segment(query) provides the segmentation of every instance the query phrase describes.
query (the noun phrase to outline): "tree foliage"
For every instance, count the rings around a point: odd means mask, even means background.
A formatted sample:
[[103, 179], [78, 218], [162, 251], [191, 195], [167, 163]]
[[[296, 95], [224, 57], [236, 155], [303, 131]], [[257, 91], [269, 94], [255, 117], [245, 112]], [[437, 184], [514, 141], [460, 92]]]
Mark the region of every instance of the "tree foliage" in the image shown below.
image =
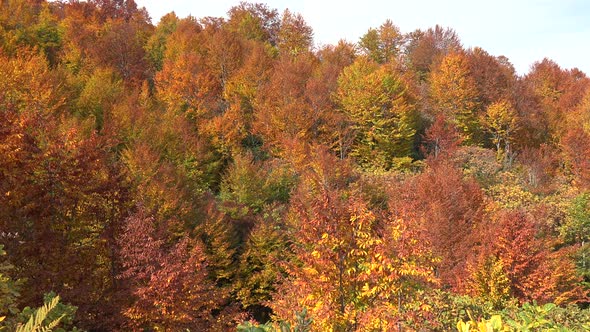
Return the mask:
[[[39, 0], [0, 0], [0, 240], [8, 252], [0, 260], [0, 312], [5, 329], [14, 330], [19, 323], [25, 325], [47, 292], [54, 291], [65, 301], [48, 312], [44, 328], [63, 314], [58, 328], [75, 330], [74, 325], [92, 331], [163, 330], [231, 331], [242, 321], [241, 330], [332, 331], [452, 330], [461, 319], [465, 325], [497, 323], [496, 315], [510, 328], [555, 327], [583, 330], [584, 309], [589, 303], [588, 189], [590, 185], [590, 79], [578, 69], [564, 69], [548, 58], [533, 64], [528, 73], [518, 73], [506, 57], [494, 56], [480, 48], [464, 49], [455, 30], [439, 26], [405, 33], [390, 19], [369, 30], [358, 40], [322, 46], [314, 43], [313, 29], [302, 15], [288, 10], [281, 12], [264, 4], [242, 2], [229, 9], [226, 17], [180, 17], [172, 12], [153, 23], [147, 11], [132, 0], [51, 1]], [[35, 314], [30, 327], [37, 326], [43, 315]]]

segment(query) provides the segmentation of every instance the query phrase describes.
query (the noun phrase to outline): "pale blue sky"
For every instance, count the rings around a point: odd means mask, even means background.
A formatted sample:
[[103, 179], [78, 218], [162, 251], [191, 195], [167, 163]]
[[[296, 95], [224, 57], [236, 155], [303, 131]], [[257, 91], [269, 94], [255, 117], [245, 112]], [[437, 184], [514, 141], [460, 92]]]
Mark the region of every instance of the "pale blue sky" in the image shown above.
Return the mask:
[[[314, 38], [316, 45], [336, 43], [341, 38], [355, 43], [370, 27], [379, 27], [386, 19], [390, 19], [404, 32], [409, 32], [419, 28], [424, 29], [438, 24], [455, 29], [465, 47], [479, 46], [493, 55], [503, 55], [508, 57], [520, 74], [526, 73], [532, 63], [546, 57], [554, 60], [564, 68], [577, 67], [590, 74], [590, 0], [490, 0], [486, 1], [470, 0], [392, 0], [388, 1], [372, 0], [276, 0], [258, 1], [254, 0], [249, 2], [262, 2], [282, 13], [285, 8], [301, 13], [314, 31]], [[233, 6], [239, 3], [239, 0], [136, 0], [139, 6], [146, 6], [155, 25], [161, 16], [173, 10], [178, 16], [184, 17], [190, 14], [198, 18], [207, 16], [226, 17], [226, 12]]]

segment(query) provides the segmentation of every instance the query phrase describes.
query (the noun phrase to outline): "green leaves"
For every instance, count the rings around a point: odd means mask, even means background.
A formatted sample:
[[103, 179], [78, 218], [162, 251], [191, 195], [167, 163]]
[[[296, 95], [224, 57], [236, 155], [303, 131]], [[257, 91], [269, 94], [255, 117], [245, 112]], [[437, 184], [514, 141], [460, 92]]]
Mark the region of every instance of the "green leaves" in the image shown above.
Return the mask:
[[23, 325], [19, 324], [16, 329], [16, 332], [49, 332], [58, 325], [60, 321], [63, 317], [63, 315], [57, 318], [44, 323], [50, 311], [54, 310], [60, 300], [58, 295], [48, 302], [44, 303], [44, 305], [36, 310], [30, 317], [26, 324]]
[[348, 117], [355, 131], [355, 139], [351, 154], [363, 166], [367, 168], [388, 169], [392, 166], [394, 157], [405, 157], [410, 155], [412, 151], [414, 136], [416, 132], [416, 115], [412, 99], [400, 75], [389, 67], [381, 67], [365, 57], [359, 57], [353, 64], [345, 68], [339, 77], [336, 98], [341, 107], [341, 111]]

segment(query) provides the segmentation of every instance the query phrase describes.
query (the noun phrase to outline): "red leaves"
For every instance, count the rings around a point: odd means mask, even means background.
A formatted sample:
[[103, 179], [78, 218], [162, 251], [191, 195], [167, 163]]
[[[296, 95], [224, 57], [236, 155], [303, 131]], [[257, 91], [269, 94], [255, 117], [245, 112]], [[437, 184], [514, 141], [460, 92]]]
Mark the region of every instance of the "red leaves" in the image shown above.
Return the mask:
[[575, 266], [571, 258], [571, 253], [569, 249], [565, 248], [553, 251], [549, 236], [539, 237], [539, 226], [527, 213], [516, 211], [501, 213], [497, 224], [489, 229], [489, 236], [496, 238], [492, 246], [494, 255], [502, 261], [506, 274], [510, 280], [512, 295], [523, 301], [535, 300], [544, 303], [549, 302], [566, 303], [583, 299], [583, 292], [579, 285], [580, 281], [575, 272]]
[[419, 176], [406, 188], [409, 197], [407, 201], [399, 204], [409, 204], [397, 208], [413, 216], [421, 222], [426, 234], [426, 239], [432, 246], [433, 253], [442, 259], [437, 266], [437, 274], [443, 285], [448, 285], [457, 290], [466, 277], [466, 263], [473, 254], [473, 250], [477, 240], [472, 237], [473, 230], [478, 227], [483, 219], [483, 193], [477, 184], [471, 180], [463, 180], [462, 173], [448, 162], [444, 162], [436, 165]]
[[589, 134], [581, 128], [571, 128], [562, 139], [562, 147], [565, 153], [566, 160], [569, 162], [570, 169], [576, 178], [576, 183], [582, 188], [590, 189], [590, 134]]
[[[165, 229], [156, 230], [153, 218], [147, 216], [143, 208], [139, 207], [138, 212], [127, 219], [125, 229], [120, 239], [122, 263], [125, 269], [121, 276], [130, 283], [135, 298], [124, 314], [130, 318], [130, 323], [136, 327], [147, 326], [158, 326], [163, 328], [176, 330], [188, 328], [205, 331], [215, 326], [220, 327], [215, 312], [227, 302], [227, 293], [217, 287], [209, 280], [205, 255], [202, 244], [185, 236], [175, 243], [167, 243]], [[231, 307], [225, 310], [226, 317], [222, 324], [228, 324], [237, 316], [231, 314]]]

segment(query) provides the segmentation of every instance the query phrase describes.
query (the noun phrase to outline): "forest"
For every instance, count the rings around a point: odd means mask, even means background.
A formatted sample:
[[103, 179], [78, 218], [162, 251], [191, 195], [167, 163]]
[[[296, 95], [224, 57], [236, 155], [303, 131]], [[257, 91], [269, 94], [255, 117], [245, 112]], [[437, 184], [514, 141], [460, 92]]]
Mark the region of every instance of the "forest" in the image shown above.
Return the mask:
[[518, 74], [507, 57], [492, 55], [480, 48], [465, 48], [451, 26], [403, 32], [390, 20], [368, 29], [359, 40], [316, 47], [312, 28], [300, 14], [271, 8], [264, 4], [243, 2], [228, 9], [226, 17], [178, 17], [173, 11], [154, 24], [147, 11], [132, 0], [0, 0], [0, 331], [308, 331], [590, 331], [590, 79], [579, 69], [564, 69], [548, 58], [534, 63], [526, 74]]

